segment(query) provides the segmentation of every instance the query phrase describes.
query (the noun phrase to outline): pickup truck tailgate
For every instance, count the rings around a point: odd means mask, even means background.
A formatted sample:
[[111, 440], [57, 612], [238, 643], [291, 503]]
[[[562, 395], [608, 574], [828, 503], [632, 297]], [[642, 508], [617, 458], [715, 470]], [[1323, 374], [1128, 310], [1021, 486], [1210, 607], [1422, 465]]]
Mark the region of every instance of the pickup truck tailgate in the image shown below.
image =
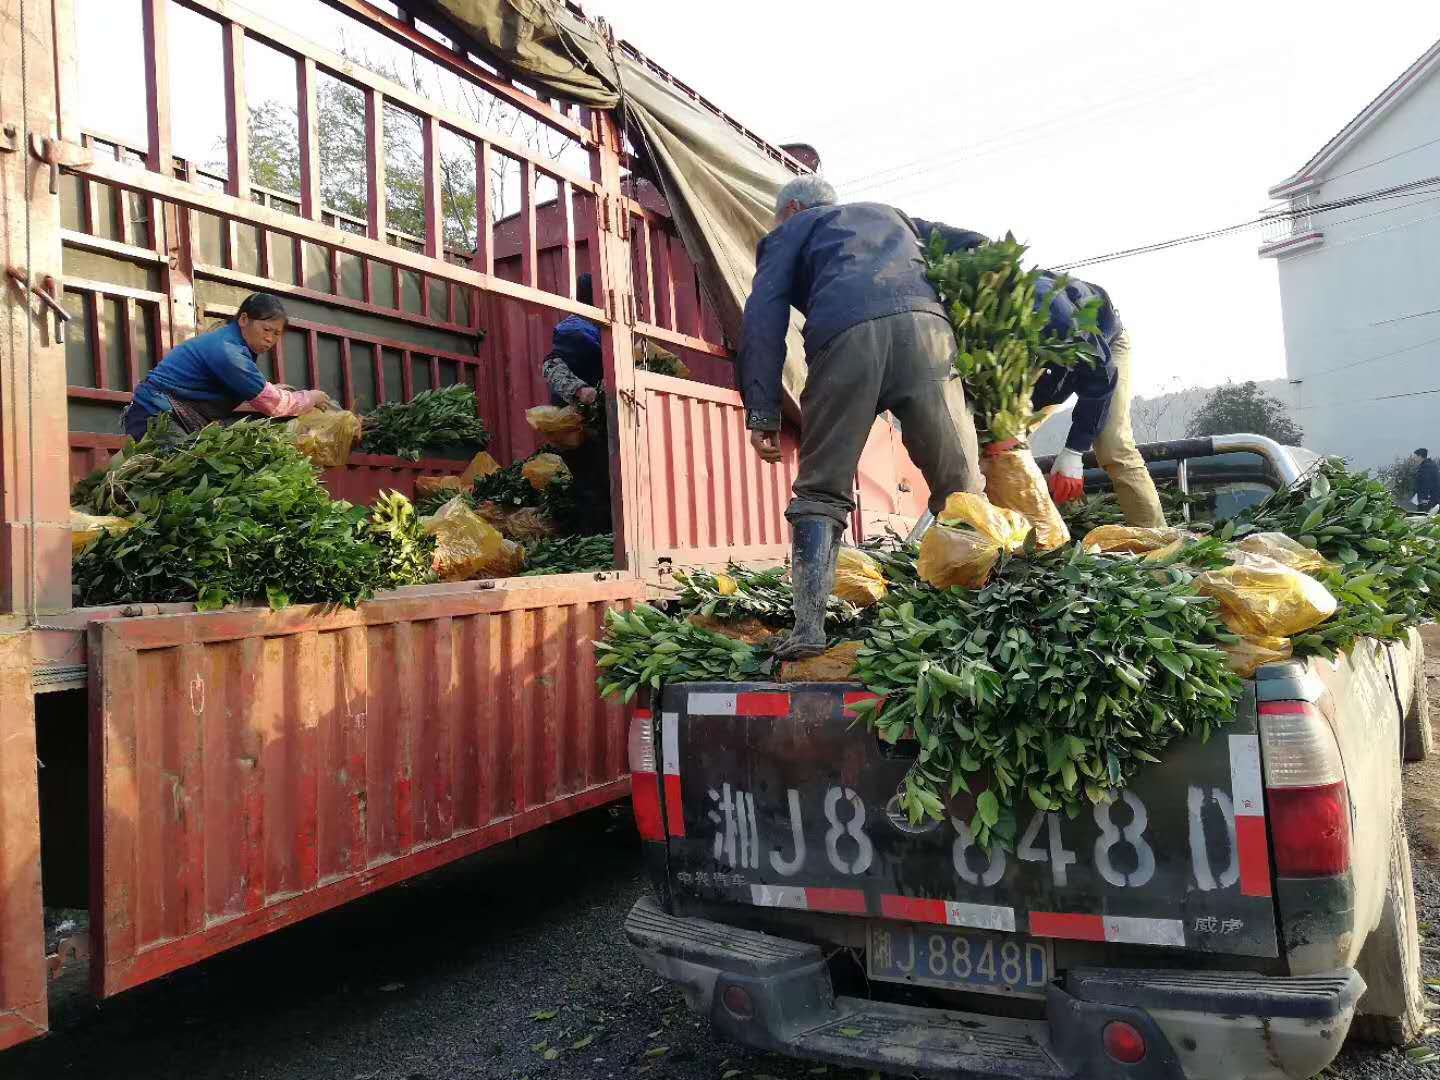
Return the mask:
[[666, 687], [659, 708], [670, 885], [679, 897], [1026, 934], [1033, 938], [1066, 938], [1265, 957], [1278, 955], [1253, 685], [1247, 684], [1236, 722], [1208, 741], [1181, 740], [1116, 800], [1071, 820], [1062, 815], [1022, 810], [1015, 852], [977, 850], [968, 829], [974, 801], [962, 792], [948, 820], [912, 828], [898, 808], [897, 788], [909, 764], [902, 750], [885, 746], [856, 719], [848, 706], [870, 695], [841, 684], [689, 684]]

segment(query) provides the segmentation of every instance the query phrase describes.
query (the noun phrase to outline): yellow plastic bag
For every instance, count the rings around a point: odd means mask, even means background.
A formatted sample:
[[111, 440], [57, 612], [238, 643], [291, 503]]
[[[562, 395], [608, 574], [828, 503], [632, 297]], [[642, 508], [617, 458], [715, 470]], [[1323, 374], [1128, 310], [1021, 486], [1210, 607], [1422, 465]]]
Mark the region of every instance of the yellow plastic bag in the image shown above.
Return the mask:
[[433, 568], [438, 578], [443, 581], [458, 581], [481, 577], [506, 577], [517, 573], [523, 568], [524, 548], [513, 541], [506, 540], [495, 527], [470, 507], [464, 498], [458, 497], [444, 504], [435, 514], [421, 520], [422, 528], [437, 539]]
[[461, 475], [460, 480], [463, 486], [467, 489], [471, 487], [477, 479], [487, 477], [499, 471], [501, 467], [497, 461], [485, 451], [480, 451], [474, 456]]
[[527, 423], [550, 443], [562, 449], [574, 449], [583, 444], [589, 436], [582, 415], [572, 406], [556, 406], [544, 405], [530, 408], [526, 413]]
[[1338, 604], [1332, 594], [1318, 581], [1306, 574], [1268, 557], [1238, 551], [1231, 566], [1197, 575], [1194, 585], [1201, 594], [1215, 597], [1220, 602], [1220, 618], [1232, 632], [1249, 638], [1290, 637], [1313, 628], [1334, 613]]
[[296, 448], [320, 468], [334, 468], [344, 466], [348, 460], [352, 447], [361, 434], [361, 421], [354, 413], [344, 410], [321, 410], [315, 409], [288, 422], [287, 429]]
[[784, 683], [815, 682], [846, 682], [851, 680], [858, 662], [858, 652], [863, 646], [863, 642], [853, 641], [839, 644], [817, 656], [800, 660], [784, 662], [780, 665], [779, 682]]
[[862, 608], [870, 606], [884, 598], [887, 591], [887, 585], [878, 563], [866, 553], [852, 547], [841, 547], [838, 556], [833, 595]]
[[133, 527], [134, 522], [126, 518], [107, 515], [93, 515], [76, 509], [72, 507], [70, 511], [70, 524], [72, 535], [72, 555], [78, 555], [87, 547], [104, 533], [122, 533]]
[[1043, 551], [1054, 550], [1070, 542], [1068, 527], [1050, 495], [1046, 481], [1028, 448], [1018, 447], [998, 454], [981, 456], [981, 470], [986, 479], [986, 494], [992, 504], [1021, 513], [1035, 529], [1038, 548]]
[[1221, 647], [1227, 658], [1231, 670], [1245, 678], [1251, 677], [1259, 667], [1265, 664], [1289, 659], [1292, 654], [1292, 642], [1287, 637], [1242, 637], [1238, 643]]
[[738, 592], [738, 582], [731, 576], [724, 574], [714, 574], [716, 590], [722, 596], [733, 595]]
[[558, 529], [551, 517], [543, 510], [531, 507], [523, 507], [508, 513], [503, 522], [496, 525], [506, 537], [524, 544], [532, 544], [537, 541], [557, 535]]
[[465, 484], [461, 478], [453, 475], [423, 475], [417, 477], [415, 483], [416, 500], [422, 499], [439, 492], [446, 491], [458, 494], [468, 489], [469, 485]]
[[921, 579], [937, 588], [960, 587], [974, 589], [982, 587], [1003, 551], [1017, 551], [1023, 546], [1032, 529], [1032, 524], [1018, 512], [992, 505], [984, 495], [957, 493], [950, 495], [935, 525], [928, 530], [921, 544], [917, 570]]
[[522, 466], [521, 472], [524, 477], [536, 491], [543, 492], [555, 481], [569, 476], [569, 471], [563, 460], [558, 455], [551, 453], [542, 453], [533, 457]]
[[1177, 541], [1186, 542], [1195, 539], [1194, 534], [1175, 528], [1150, 528], [1121, 525], [1103, 525], [1091, 530], [1082, 540], [1082, 547], [1086, 549], [1097, 549], [1104, 553], [1125, 553], [1143, 555], [1173, 546]]
[[1316, 551], [1306, 547], [1286, 534], [1279, 532], [1267, 532], [1248, 535], [1233, 545], [1235, 549], [1252, 554], [1271, 558], [1306, 574], [1325, 569], [1330, 566], [1327, 560]]

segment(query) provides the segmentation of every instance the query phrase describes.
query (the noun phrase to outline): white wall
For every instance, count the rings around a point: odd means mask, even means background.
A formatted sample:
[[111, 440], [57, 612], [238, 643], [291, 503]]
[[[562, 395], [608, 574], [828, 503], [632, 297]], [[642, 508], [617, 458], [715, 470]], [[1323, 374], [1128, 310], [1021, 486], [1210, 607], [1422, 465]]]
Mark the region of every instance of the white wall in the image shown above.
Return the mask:
[[[1305, 446], [1322, 453], [1339, 453], [1361, 468], [1383, 465], [1421, 445], [1440, 449], [1440, 393], [1375, 400], [1440, 388], [1440, 190], [1332, 211], [1316, 220], [1325, 240], [1319, 247], [1278, 260], [1289, 378], [1297, 381], [1297, 418], [1306, 432]], [[1328, 170], [1329, 177], [1315, 197], [1326, 202], [1440, 174], [1440, 73], [1434, 73]]]

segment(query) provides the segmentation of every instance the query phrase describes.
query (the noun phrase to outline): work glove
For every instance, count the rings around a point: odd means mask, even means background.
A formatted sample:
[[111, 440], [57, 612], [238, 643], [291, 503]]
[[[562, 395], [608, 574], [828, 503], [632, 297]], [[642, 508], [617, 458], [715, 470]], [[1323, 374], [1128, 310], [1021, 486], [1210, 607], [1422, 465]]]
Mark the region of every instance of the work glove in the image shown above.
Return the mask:
[[1079, 498], [1083, 495], [1083, 463], [1081, 454], [1069, 448], [1061, 450], [1054, 459], [1048, 479], [1049, 490], [1055, 503], [1060, 505]]

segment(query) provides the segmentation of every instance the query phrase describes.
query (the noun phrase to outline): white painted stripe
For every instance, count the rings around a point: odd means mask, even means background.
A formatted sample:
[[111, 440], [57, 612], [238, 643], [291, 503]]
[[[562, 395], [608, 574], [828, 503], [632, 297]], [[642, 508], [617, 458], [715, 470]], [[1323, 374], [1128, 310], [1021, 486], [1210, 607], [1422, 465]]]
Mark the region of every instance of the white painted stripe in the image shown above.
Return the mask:
[[1014, 909], [1009, 907], [946, 901], [946, 920], [949, 925], [1012, 932], [1016, 930]]
[[678, 713], [663, 713], [662, 718], [662, 746], [663, 772], [668, 775], [680, 776], [678, 745]]
[[1229, 742], [1232, 794], [1235, 814], [1242, 816], [1264, 816], [1263, 790], [1258, 735], [1232, 734], [1228, 736]]
[[688, 698], [688, 712], [693, 715], [735, 716], [737, 710], [735, 694], [703, 692], [691, 692]]
[[750, 888], [751, 892], [751, 902], [755, 905], [760, 906], [801, 910], [809, 910], [805, 887], [752, 884]]
[[1152, 919], [1110, 916], [1104, 916], [1105, 941], [1115, 943], [1146, 944], [1185, 947], [1184, 923], [1180, 920]]

